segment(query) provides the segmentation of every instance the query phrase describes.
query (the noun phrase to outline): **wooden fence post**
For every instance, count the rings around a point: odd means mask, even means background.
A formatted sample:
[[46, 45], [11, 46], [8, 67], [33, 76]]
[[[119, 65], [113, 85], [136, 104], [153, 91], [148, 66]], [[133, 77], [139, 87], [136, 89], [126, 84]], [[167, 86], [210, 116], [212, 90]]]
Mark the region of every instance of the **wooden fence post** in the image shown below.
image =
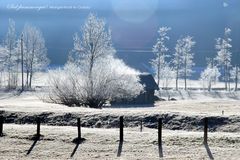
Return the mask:
[[81, 140], [81, 122], [80, 118], [77, 118], [77, 122], [78, 132], [78, 140]]
[[123, 142], [123, 126], [124, 128], [123, 121], [123, 116], [120, 116], [120, 142]]
[[36, 135], [39, 139], [40, 135], [40, 126], [41, 120], [38, 116], [36, 120], [37, 124], [37, 133]]
[[158, 144], [161, 145], [162, 143], [162, 118], [159, 118], [158, 121]]
[[207, 144], [208, 142], [207, 143], [208, 139], [208, 118], [204, 118], [204, 144]]
[[3, 136], [3, 120], [4, 122], [3, 116], [0, 116], [0, 136]]
[[140, 132], [142, 132], [143, 128], [143, 121], [141, 119], [140, 124]]

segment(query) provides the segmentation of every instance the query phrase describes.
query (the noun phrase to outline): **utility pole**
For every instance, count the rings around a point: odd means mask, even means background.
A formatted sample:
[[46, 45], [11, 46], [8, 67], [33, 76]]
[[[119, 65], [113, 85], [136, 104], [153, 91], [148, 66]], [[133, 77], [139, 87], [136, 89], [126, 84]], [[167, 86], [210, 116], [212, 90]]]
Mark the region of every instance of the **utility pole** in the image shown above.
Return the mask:
[[21, 90], [23, 93], [24, 89], [24, 77], [23, 64], [23, 32], [21, 35], [21, 65], [22, 79], [22, 90]]

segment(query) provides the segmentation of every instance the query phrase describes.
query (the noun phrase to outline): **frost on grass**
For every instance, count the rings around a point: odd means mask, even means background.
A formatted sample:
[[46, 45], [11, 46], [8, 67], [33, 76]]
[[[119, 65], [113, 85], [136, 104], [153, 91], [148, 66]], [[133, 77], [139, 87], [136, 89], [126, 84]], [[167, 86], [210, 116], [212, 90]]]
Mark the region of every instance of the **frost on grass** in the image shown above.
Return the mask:
[[[35, 126], [31, 125], [15, 125], [9, 124], [5, 126], [5, 132], [9, 135], [1, 139], [0, 148], [0, 159], [71, 159], [128, 159], [132, 160], [143, 159], [150, 159], [152, 160], [159, 159], [159, 150], [157, 140], [157, 130], [153, 129], [143, 128], [143, 132], [139, 132], [139, 128], [124, 128], [124, 140], [121, 152], [119, 155], [119, 142], [118, 144], [119, 133], [119, 129], [108, 129], [82, 128], [82, 137], [86, 138], [86, 141], [78, 146], [71, 141], [77, 136], [77, 132], [76, 127], [62, 126], [47, 126], [43, 125], [41, 131], [45, 136], [42, 140], [35, 143], [27, 138], [35, 132]], [[177, 131], [163, 130], [163, 138], [162, 151], [163, 159], [178, 159], [182, 160], [189, 159], [209, 159], [209, 152], [214, 159], [239, 159], [240, 154], [239, 153], [240, 144], [239, 139], [239, 134], [235, 133], [225, 133], [223, 132], [209, 133], [208, 151], [202, 143], [203, 137], [203, 132], [195, 132]], [[26, 155], [31, 150], [30, 154]]]

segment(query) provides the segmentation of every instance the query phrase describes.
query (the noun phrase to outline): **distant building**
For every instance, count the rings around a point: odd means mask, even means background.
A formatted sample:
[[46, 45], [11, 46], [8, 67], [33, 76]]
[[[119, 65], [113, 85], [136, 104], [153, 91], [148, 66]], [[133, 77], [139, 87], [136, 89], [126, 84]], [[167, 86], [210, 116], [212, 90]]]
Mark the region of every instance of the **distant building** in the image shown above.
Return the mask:
[[137, 96], [136, 98], [130, 100], [122, 99], [115, 102], [112, 102], [112, 104], [154, 104], [154, 102], [156, 99], [155, 95], [154, 94], [155, 90], [159, 90], [159, 88], [154, 79], [152, 75], [148, 73], [143, 73], [139, 75], [140, 82], [144, 87], [144, 91]]
[[139, 75], [140, 81], [140, 82], [144, 87], [144, 92], [142, 93], [134, 99], [132, 100], [137, 104], [153, 104], [156, 98], [155, 98], [154, 94], [155, 90], [159, 90], [159, 88], [152, 75], [150, 74], [144, 73]]

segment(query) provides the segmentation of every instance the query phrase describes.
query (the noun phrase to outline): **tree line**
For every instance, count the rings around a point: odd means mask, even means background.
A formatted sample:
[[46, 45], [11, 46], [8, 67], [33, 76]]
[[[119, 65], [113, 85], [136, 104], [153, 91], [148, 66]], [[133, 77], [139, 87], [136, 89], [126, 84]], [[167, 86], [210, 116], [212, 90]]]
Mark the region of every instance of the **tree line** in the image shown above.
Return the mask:
[[[137, 96], [141, 92], [143, 92], [143, 87], [139, 82], [139, 72], [127, 66], [122, 60], [117, 58], [115, 54], [116, 51], [112, 44], [111, 31], [106, 25], [106, 21], [93, 14], [89, 14], [82, 28], [80, 33], [75, 33], [73, 37], [73, 49], [69, 52], [69, 57], [63, 68], [59, 68], [55, 70], [48, 70], [48, 86], [47, 91], [49, 100], [55, 103], [64, 104], [70, 106], [85, 106], [97, 108], [101, 108], [105, 103], [124, 99], [129, 100]], [[17, 36], [15, 28], [15, 22], [11, 19], [9, 19], [9, 25], [7, 33], [3, 42], [0, 46], [0, 63], [1, 79], [5, 76], [7, 84], [7, 89], [17, 89], [21, 87], [21, 91], [32, 88], [32, 80], [34, 73], [46, 68], [49, 63], [49, 59], [47, 57], [47, 51], [44, 38], [39, 28], [26, 23], [21, 33]]]
[[[32, 80], [34, 73], [45, 68], [49, 64], [49, 60], [47, 57], [47, 50], [45, 45], [45, 41], [41, 32], [38, 28], [29, 24], [25, 24], [25, 25], [20, 35], [17, 35], [15, 27], [15, 23], [13, 19], [9, 19], [9, 24], [7, 32], [5, 38], [0, 46], [0, 61], [1, 83], [3, 83], [3, 77], [7, 79], [4, 79], [7, 84], [7, 89], [16, 89], [21, 86], [21, 90], [27, 89], [31, 88], [32, 84]], [[19, 78], [19, 74], [21, 74], [21, 79]]]
[[[73, 37], [73, 48], [69, 53], [68, 59], [63, 68], [59, 68], [55, 70], [49, 70], [48, 83], [48, 99], [55, 103], [65, 104], [69, 106], [86, 106], [90, 107], [101, 108], [104, 104], [124, 100], [130, 100], [136, 97], [142, 92], [144, 92], [144, 86], [140, 84], [139, 72], [128, 66], [120, 59], [116, 55], [116, 51], [113, 46], [111, 30], [108, 28], [105, 20], [93, 14], [89, 14], [79, 33], [75, 33]], [[26, 23], [21, 33], [17, 35], [15, 29], [15, 22], [10, 19], [7, 33], [3, 42], [0, 46], [0, 64], [1, 78], [6, 77], [7, 89], [15, 89], [21, 86], [21, 90], [28, 89], [32, 87], [32, 80], [34, 73], [47, 67], [49, 60], [47, 57], [47, 51], [44, 38], [39, 28]], [[172, 29], [168, 27], [160, 27], [158, 32], [159, 36], [152, 49], [155, 58], [150, 62], [154, 70], [156, 81], [160, 88], [168, 87], [170, 80], [175, 79], [176, 90], [179, 90], [179, 79], [184, 78], [184, 89], [187, 90], [187, 79], [193, 73], [194, 59], [193, 47], [197, 44], [191, 36], [180, 37], [176, 42], [174, 55], [170, 56], [166, 43], [170, 38], [167, 33]], [[224, 37], [216, 39], [216, 57], [207, 59], [207, 66], [201, 74], [200, 79], [207, 87], [211, 91], [211, 86], [219, 80], [221, 73], [223, 73], [223, 79], [225, 83], [225, 90], [230, 89], [230, 81], [235, 80], [235, 90], [237, 90], [238, 80], [240, 75], [238, 66], [233, 67], [231, 63], [231, 40], [230, 36], [231, 30], [225, 27]], [[21, 73], [21, 78], [18, 77]]]
[[[155, 45], [154, 45], [152, 50], [155, 56], [150, 62], [154, 70], [156, 81], [160, 88], [167, 88], [171, 80], [175, 78], [175, 89], [178, 90], [179, 88], [179, 78], [184, 78], [184, 89], [187, 90], [187, 79], [194, 72], [193, 67], [195, 65], [194, 60], [194, 54], [192, 50], [196, 43], [191, 36], [180, 37], [177, 41], [175, 47], [175, 51], [171, 57], [168, 47], [167, 48], [166, 43], [170, 38], [167, 33], [172, 29], [169, 27], [160, 27], [158, 31], [159, 36], [158, 37]], [[230, 28], [225, 28], [224, 32], [224, 36], [216, 39], [216, 43], [215, 47], [216, 51], [216, 56], [212, 58], [208, 57], [206, 59], [207, 63], [207, 67], [202, 71], [200, 75], [200, 79], [203, 84], [203, 88], [206, 88], [210, 91], [212, 87], [221, 77], [225, 84], [225, 90], [231, 90], [230, 83], [232, 80], [235, 84], [234, 88], [235, 92], [238, 88], [238, 83], [240, 76], [240, 71], [237, 65], [233, 66], [231, 62], [232, 55], [231, 50], [232, 45], [231, 44], [232, 39], [230, 38], [231, 30]], [[166, 60], [170, 58], [169, 62]], [[162, 82], [160, 85], [160, 80]]]

